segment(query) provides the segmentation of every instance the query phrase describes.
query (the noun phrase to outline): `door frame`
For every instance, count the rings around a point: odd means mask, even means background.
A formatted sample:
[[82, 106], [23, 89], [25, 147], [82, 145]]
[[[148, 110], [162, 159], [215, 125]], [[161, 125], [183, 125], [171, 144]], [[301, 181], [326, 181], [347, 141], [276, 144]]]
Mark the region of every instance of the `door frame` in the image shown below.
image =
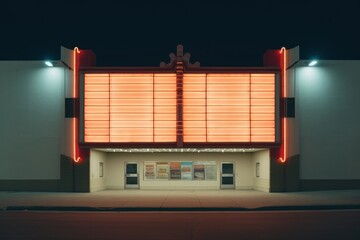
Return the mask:
[[[127, 189], [138, 189], [140, 188], [139, 175], [139, 163], [137, 162], [125, 162], [124, 169], [124, 188]], [[130, 164], [136, 164], [137, 168], [136, 174], [128, 174], [127, 171], [127, 165]], [[137, 184], [127, 184], [127, 177], [137, 177]]]
[[[236, 180], [235, 175], [236, 177], [235, 170], [235, 162], [230, 162], [230, 161], [228, 162], [220, 162], [220, 189], [235, 189], [235, 184]], [[223, 164], [232, 164], [233, 166], [233, 172], [232, 174], [226, 173], [223, 174]], [[225, 177], [233, 177], [233, 184], [225, 184], [225, 186], [222, 182], [222, 179], [223, 175]]]

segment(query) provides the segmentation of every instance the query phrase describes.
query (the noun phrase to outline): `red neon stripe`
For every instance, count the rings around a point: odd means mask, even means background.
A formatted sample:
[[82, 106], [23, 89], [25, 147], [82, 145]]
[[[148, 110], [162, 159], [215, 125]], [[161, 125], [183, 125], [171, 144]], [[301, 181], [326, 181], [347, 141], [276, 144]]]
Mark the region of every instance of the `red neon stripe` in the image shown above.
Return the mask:
[[[76, 98], [77, 96], [77, 90], [76, 92], [77, 86], [77, 61], [76, 63], [77, 57], [77, 53], [80, 53], [80, 51], [77, 46], [74, 48], [73, 59], [73, 65], [74, 63], [73, 70], [73, 98]], [[73, 120], [73, 158], [74, 162], [78, 162], [80, 161], [80, 157], [78, 157], [77, 148], [77, 124], [76, 117], [74, 117]]]
[[[286, 71], [287, 65], [286, 52], [286, 48], [284, 47], [282, 47], [280, 51], [283, 55], [283, 67], [282, 65], [283, 71], [283, 98], [286, 98], [287, 96], [287, 84]], [[287, 121], [284, 115], [283, 120], [283, 155], [280, 159], [280, 160], [283, 164], [287, 159]]]

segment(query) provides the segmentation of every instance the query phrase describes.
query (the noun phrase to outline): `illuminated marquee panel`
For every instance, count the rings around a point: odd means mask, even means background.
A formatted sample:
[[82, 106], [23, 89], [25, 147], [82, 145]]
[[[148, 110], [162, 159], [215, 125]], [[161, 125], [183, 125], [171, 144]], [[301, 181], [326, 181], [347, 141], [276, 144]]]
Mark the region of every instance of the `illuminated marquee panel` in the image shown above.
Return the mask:
[[275, 74], [184, 74], [184, 110], [183, 114], [184, 122], [184, 142], [275, 142]]
[[105, 143], [110, 142], [176, 142], [176, 74], [85, 74], [84, 81], [84, 141]]

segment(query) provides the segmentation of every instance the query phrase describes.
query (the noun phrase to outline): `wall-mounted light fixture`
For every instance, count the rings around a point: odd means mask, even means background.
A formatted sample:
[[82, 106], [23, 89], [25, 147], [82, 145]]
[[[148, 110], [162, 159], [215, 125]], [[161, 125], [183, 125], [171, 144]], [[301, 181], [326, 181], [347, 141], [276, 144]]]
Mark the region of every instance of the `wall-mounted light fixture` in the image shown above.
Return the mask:
[[48, 61], [43, 62], [46, 64], [44, 65], [47, 65], [49, 67], [53, 67], [54, 66], [52, 62]]
[[319, 62], [317, 60], [313, 60], [307, 65], [309, 66], [313, 66], [317, 64]]

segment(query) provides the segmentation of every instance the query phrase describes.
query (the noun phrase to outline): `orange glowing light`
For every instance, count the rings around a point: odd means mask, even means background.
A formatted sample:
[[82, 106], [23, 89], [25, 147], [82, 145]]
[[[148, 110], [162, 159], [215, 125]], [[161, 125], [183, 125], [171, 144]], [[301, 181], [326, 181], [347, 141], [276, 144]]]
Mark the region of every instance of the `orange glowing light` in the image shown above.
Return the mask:
[[[77, 54], [81, 53], [80, 52], [79, 48], [77, 47], [74, 48], [73, 57], [73, 98], [76, 98], [77, 96]], [[73, 158], [74, 162], [78, 162], [80, 161], [80, 157], [77, 156], [77, 150], [78, 146], [77, 137], [77, 121], [75, 116], [73, 119]]]
[[[184, 106], [183, 110], [184, 128], [184, 142], [273, 142], [275, 141], [275, 74], [252, 74], [184, 74]], [[206, 132], [194, 130], [205, 128]]]
[[[84, 108], [85, 122], [84, 124], [85, 142], [176, 142], [176, 74], [154, 74], [150, 73], [140, 74], [130, 74], [116, 73], [114, 74], [85, 74], [85, 104]], [[103, 128], [107, 128], [106, 132]]]
[[[286, 48], [284, 47], [282, 47], [280, 51], [280, 55], [282, 52], [283, 56], [283, 64], [282, 68], [283, 72], [283, 98], [286, 98], [287, 94], [287, 82], [286, 73], [287, 63], [286, 52]], [[287, 121], [285, 117], [283, 117], [283, 157], [279, 159], [282, 163], [286, 162], [287, 158]]]

